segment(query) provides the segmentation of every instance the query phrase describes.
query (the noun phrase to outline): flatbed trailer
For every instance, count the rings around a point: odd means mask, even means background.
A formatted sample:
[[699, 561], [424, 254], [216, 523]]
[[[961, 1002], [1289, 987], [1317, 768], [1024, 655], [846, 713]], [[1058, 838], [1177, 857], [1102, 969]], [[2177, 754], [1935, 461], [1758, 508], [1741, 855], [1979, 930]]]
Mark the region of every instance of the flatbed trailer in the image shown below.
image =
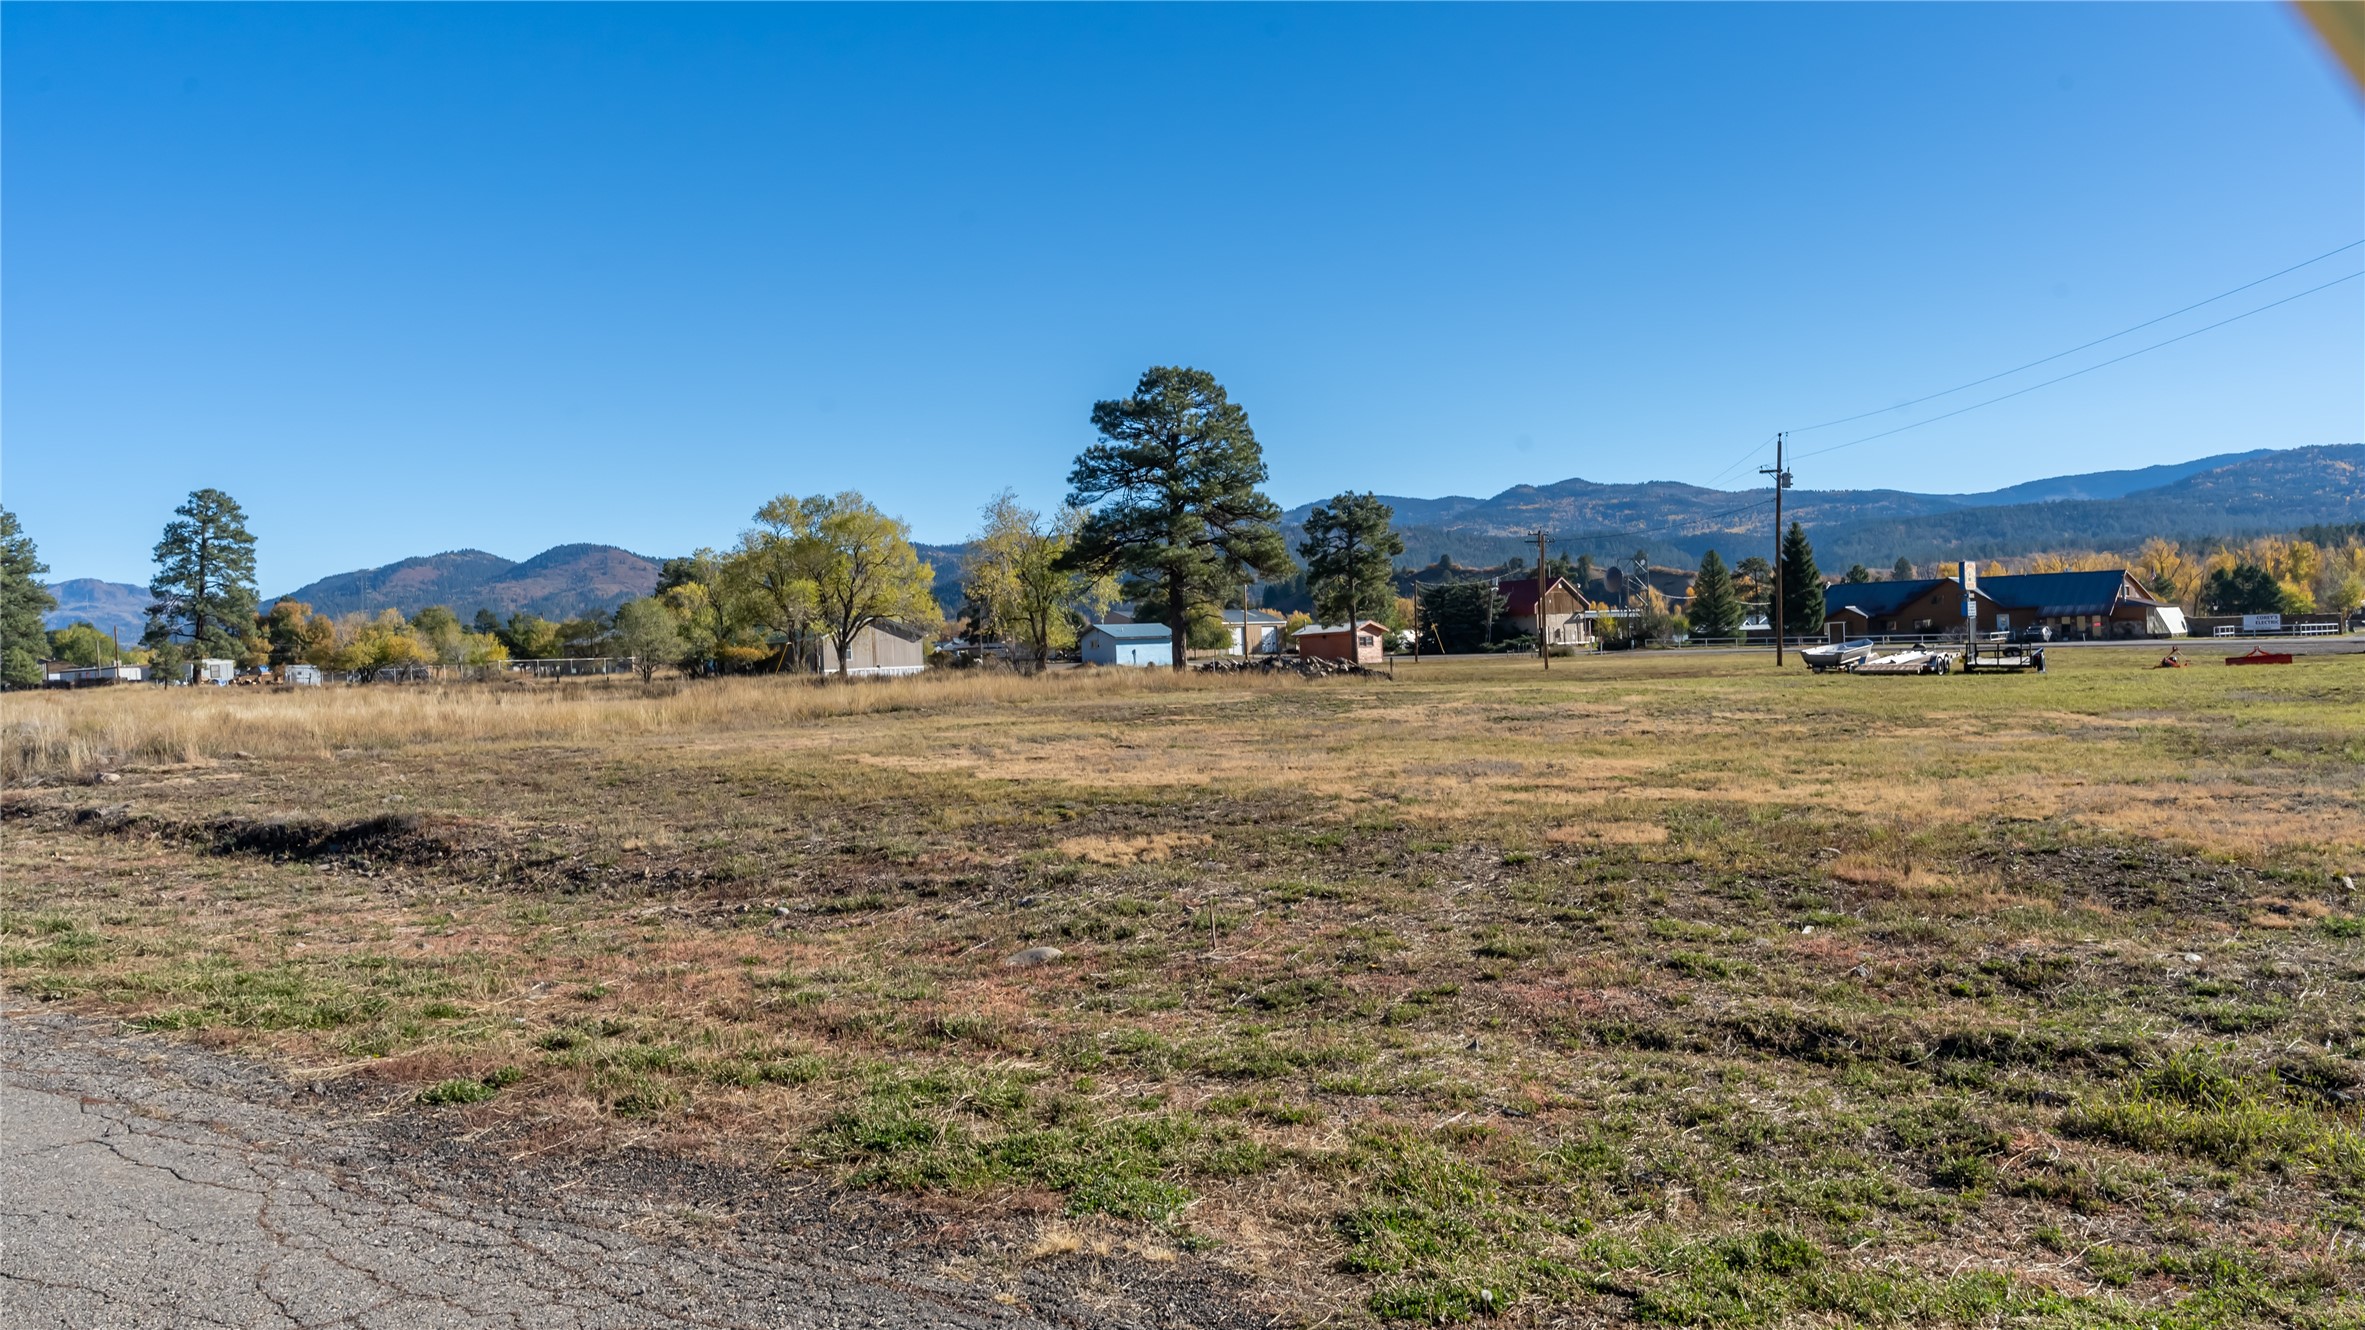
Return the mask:
[[2010, 642], [1974, 642], [1965, 647], [1959, 666], [1964, 673], [2046, 671], [2044, 646]]

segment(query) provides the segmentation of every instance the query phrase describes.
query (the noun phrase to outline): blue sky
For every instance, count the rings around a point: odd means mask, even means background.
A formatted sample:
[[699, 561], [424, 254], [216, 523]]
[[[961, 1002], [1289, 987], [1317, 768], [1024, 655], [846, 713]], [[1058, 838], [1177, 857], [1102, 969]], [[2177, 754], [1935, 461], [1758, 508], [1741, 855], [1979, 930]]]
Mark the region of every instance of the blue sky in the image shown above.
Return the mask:
[[[931, 540], [960, 539], [995, 489], [1055, 504], [1095, 398], [1119, 395], [1152, 362], [1206, 367], [1250, 410], [1285, 506], [1351, 488], [1430, 496], [1562, 479], [1708, 481], [1772, 431], [1875, 408], [2061, 350], [2365, 236], [2365, 111], [2313, 38], [2284, 6], [759, 7], [9, 6], [1, 10], [5, 443], [0, 488], [59, 575], [144, 581], [158, 529], [190, 488], [224, 487], [249, 510], [268, 594], [332, 572], [469, 545], [517, 558], [580, 539], [662, 554], [728, 541], [767, 495], [859, 488]], [[2365, 434], [2365, 282], [2352, 282], [2159, 352], [1951, 421], [1800, 464], [1799, 485], [1959, 490], [2254, 447], [2354, 441]], [[2365, 266], [2359, 250], [2049, 369], [2059, 372]]]

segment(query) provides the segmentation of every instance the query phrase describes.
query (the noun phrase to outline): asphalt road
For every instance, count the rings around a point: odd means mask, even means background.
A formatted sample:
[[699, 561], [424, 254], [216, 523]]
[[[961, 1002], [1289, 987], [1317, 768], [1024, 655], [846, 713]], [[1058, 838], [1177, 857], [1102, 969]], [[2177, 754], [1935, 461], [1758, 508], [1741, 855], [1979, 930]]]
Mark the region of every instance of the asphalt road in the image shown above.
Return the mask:
[[21, 1009], [0, 1014], [0, 1321], [13, 1330], [160, 1327], [436, 1327], [911, 1327], [1258, 1324], [1220, 1271], [1089, 1257], [1030, 1262], [962, 1237], [960, 1227], [766, 1170], [737, 1171], [644, 1157], [522, 1169], [449, 1133], [387, 1130], [430, 1115], [338, 1112], [250, 1063]]

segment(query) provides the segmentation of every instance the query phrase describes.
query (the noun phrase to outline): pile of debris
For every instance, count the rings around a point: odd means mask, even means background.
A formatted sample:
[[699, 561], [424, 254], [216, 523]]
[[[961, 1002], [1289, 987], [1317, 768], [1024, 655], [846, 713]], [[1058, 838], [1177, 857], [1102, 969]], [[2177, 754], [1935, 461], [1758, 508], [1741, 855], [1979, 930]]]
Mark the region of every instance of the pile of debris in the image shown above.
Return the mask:
[[1199, 672], [1276, 674], [1291, 673], [1304, 678], [1318, 678], [1345, 675], [1388, 677], [1386, 671], [1356, 662], [1295, 655], [1280, 655], [1245, 659], [1238, 657], [1220, 657], [1199, 662], [1195, 667]]

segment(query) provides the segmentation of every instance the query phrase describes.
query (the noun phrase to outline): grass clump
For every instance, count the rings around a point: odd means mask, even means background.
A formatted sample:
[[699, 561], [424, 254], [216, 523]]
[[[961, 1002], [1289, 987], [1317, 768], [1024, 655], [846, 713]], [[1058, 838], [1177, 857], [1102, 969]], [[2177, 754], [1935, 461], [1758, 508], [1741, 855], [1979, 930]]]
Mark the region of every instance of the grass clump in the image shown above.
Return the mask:
[[2263, 1068], [2243, 1064], [2227, 1048], [2200, 1046], [2173, 1053], [2140, 1076], [2125, 1092], [2098, 1097], [2064, 1114], [2060, 1129], [2067, 1135], [2095, 1139], [2146, 1152], [2176, 1154], [2230, 1167], [2260, 1162], [2284, 1168], [2312, 1162], [2352, 1177], [2362, 1154], [2358, 1129], [2292, 1098], [2288, 1085]]
[[522, 1073], [514, 1066], [503, 1066], [479, 1078], [452, 1078], [434, 1084], [419, 1092], [415, 1101], [422, 1105], [435, 1106], [465, 1105], [487, 1101], [497, 1096], [500, 1091], [522, 1080]]
[[1272, 1155], [1236, 1129], [1177, 1112], [1108, 1115], [1071, 1095], [1042, 1086], [1037, 1075], [949, 1066], [917, 1074], [882, 1074], [869, 1081], [856, 1105], [831, 1117], [807, 1142], [813, 1155], [841, 1166], [852, 1183], [907, 1189], [975, 1190], [997, 1185], [1039, 1186], [1063, 1194], [1069, 1212], [1173, 1223], [1193, 1197], [1187, 1178], [1251, 1175], [1270, 1166]]

